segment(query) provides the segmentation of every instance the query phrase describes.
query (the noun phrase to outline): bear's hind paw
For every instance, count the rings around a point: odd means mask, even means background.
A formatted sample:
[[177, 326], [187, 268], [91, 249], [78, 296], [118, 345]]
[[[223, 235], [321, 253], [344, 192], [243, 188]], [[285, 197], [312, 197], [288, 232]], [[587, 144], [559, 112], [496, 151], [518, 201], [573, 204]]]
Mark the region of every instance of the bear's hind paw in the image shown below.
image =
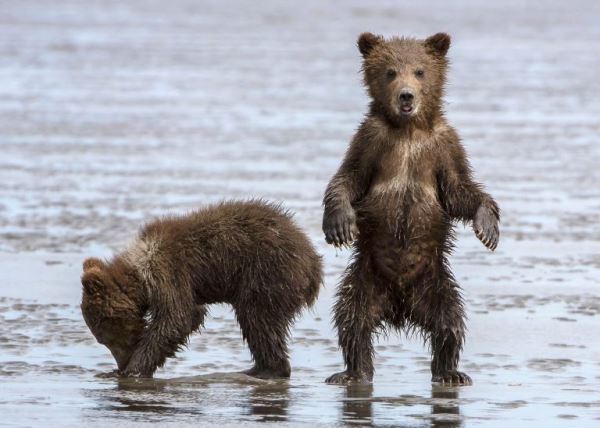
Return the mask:
[[432, 378], [432, 382], [436, 383], [440, 383], [444, 385], [472, 385], [472, 380], [466, 373], [458, 371], [452, 370], [441, 374], [433, 375]]
[[340, 385], [351, 384], [366, 384], [370, 383], [366, 376], [360, 375], [360, 374], [348, 371], [344, 371], [342, 372], [336, 373], [332, 375], [325, 380], [325, 383], [330, 384], [336, 384]]
[[254, 365], [253, 367], [240, 373], [253, 377], [261, 379], [270, 379], [285, 378], [289, 378], [291, 373], [289, 368], [273, 369], [264, 368], [260, 368]]

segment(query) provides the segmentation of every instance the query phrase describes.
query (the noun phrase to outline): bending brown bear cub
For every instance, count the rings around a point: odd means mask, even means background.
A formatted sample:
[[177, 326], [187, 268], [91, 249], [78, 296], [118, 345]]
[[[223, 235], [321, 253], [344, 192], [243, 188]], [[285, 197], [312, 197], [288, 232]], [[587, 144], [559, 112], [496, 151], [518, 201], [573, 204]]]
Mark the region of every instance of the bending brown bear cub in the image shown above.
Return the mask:
[[450, 45], [450, 36], [440, 33], [423, 40], [397, 38], [387, 39], [365, 32], [357, 42], [363, 58], [364, 81], [372, 100], [369, 111], [354, 137], [341, 166], [330, 182], [325, 194], [323, 228], [327, 242], [340, 246], [354, 244], [353, 258], [338, 289], [334, 317], [347, 370], [328, 377], [327, 383], [370, 382], [374, 374], [372, 334], [380, 327], [414, 330], [419, 329], [430, 342], [432, 381], [445, 383], [470, 384], [470, 377], [456, 369], [464, 340], [465, 316], [459, 288], [449, 268], [447, 256], [453, 245], [453, 220], [472, 221], [476, 236], [492, 251], [496, 248], [499, 237], [499, 209], [493, 199], [473, 180], [469, 164], [457, 133], [446, 121], [441, 110], [447, 65], [446, 54]]
[[206, 305], [214, 303], [228, 303], [232, 305], [255, 364], [246, 374], [257, 377], [290, 377], [290, 370], [287, 343], [293, 321], [305, 307], [310, 307], [316, 300], [322, 280], [321, 260], [308, 239], [280, 207], [258, 201], [222, 203], [184, 216], [163, 218], [145, 226], [131, 246], [107, 263], [93, 257], [84, 261], [82, 312], [88, 326], [98, 341], [108, 347], [116, 360], [120, 375], [149, 377], [186, 342], [189, 335], [201, 327], [207, 312]]

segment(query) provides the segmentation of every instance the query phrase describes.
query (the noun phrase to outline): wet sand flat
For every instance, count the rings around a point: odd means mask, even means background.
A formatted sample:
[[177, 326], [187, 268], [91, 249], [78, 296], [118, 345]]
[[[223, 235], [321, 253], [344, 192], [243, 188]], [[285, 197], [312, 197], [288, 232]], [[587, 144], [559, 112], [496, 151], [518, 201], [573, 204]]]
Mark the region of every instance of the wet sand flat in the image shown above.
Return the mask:
[[[300, 4], [235, 2], [74, 0], [49, 2], [0, 2], [0, 414], [0, 426], [128, 426], [132, 424], [252, 426], [268, 420], [291, 426], [362, 424], [380, 426], [588, 426], [600, 424], [600, 161], [600, 80], [596, 79], [600, 64], [600, 5], [590, 0], [563, 2], [419, 2], [406, 7], [397, 2], [344, 2], [344, 6], [311, 1]], [[458, 226], [458, 243], [452, 262], [467, 301], [469, 334], [460, 365], [475, 379], [472, 387], [455, 388], [430, 385], [428, 350], [416, 339], [392, 335], [379, 338], [373, 387], [324, 386], [323, 380], [343, 365], [329, 317], [334, 291], [350, 253], [326, 247], [320, 231], [322, 193], [369, 101], [360, 85], [356, 35], [366, 30], [387, 34], [427, 35], [442, 30], [453, 34], [447, 104], [448, 117], [462, 135], [477, 175], [503, 208], [501, 244], [495, 253], [488, 253], [468, 229]], [[325, 257], [326, 283], [316, 307], [298, 322], [293, 332], [291, 380], [283, 382], [258, 381], [233, 373], [250, 367], [250, 357], [229, 307], [213, 307], [205, 330], [192, 337], [189, 346], [148, 381], [123, 381], [95, 377], [115, 367], [109, 353], [90, 336], [79, 312], [81, 261], [91, 255], [102, 257], [125, 245], [145, 219], [170, 212], [183, 212], [220, 199], [252, 196], [284, 202]]]

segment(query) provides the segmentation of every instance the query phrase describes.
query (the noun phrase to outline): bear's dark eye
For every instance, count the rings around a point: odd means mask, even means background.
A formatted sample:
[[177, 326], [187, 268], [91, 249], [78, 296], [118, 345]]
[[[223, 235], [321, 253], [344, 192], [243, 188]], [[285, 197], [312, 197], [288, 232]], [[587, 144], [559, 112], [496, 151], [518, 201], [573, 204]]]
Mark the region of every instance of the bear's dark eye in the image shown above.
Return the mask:
[[395, 70], [391, 69], [388, 69], [386, 73], [386, 75], [388, 79], [392, 79], [395, 78], [397, 74]]
[[415, 76], [419, 78], [422, 78], [423, 77], [425, 73], [424, 74], [424, 70], [420, 69], [417, 69], [415, 72]]

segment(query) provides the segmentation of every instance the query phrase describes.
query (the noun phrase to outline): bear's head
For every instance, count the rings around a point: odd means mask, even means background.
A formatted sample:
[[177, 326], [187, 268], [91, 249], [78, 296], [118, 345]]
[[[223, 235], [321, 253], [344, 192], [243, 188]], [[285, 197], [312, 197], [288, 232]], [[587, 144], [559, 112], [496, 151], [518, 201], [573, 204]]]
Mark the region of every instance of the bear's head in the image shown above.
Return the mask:
[[144, 311], [139, 302], [138, 296], [140, 292], [136, 277], [126, 265], [117, 259], [109, 264], [95, 258], [91, 258], [84, 261], [81, 281], [83, 288], [81, 308], [84, 319], [88, 327], [99, 343], [105, 345], [111, 352], [117, 363], [119, 370], [123, 370], [126, 366], [145, 329]]
[[434, 115], [440, 113], [448, 62], [445, 56], [450, 46], [450, 37], [444, 33], [438, 33], [424, 40], [404, 38], [394, 38], [387, 40], [380, 36], [369, 33], [362, 33], [358, 40], [358, 47], [363, 57], [363, 70], [365, 84], [376, 108], [380, 111], [395, 125], [412, 121], [427, 121]]

